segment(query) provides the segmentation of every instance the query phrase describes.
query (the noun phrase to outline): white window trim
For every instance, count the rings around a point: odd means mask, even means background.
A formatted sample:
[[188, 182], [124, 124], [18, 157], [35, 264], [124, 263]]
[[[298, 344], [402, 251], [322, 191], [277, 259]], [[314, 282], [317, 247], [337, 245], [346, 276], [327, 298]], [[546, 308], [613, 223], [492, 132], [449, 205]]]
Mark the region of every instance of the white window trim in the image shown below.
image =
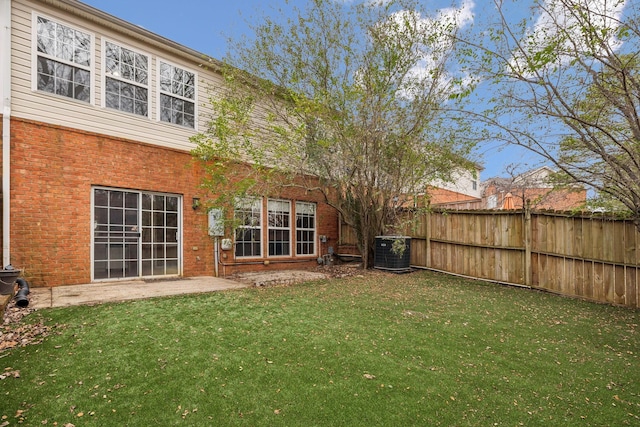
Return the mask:
[[[294, 225], [293, 220], [294, 222], [292, 207], [292, 201], [285, 199], [267, 199], [266, 214], [267, 212], [266, 227], [266, 253], [267, 257], [272, 258], [292, 258], [294, 253], [292, 248], [293, 242], [293, 237]], [[279, 227], [274, 227], [270, 226], [269, 221], [269, 209], [268, 205], [270, 201], [275, 202], [286, 202], [289, 206], [289, 228]], [[286, 255], [270, 255], [269, 252], [270, 239], [269, 238], [269, 230], [288, 230], [289, 236], [289, 253]]]
[[[147, 119], [151, 119], [151, 115], [153, 107], [152, 79], [153, 71], [151, 68], [152, 60], [152, 55], [149, 53], [132, 47], [124, 43], [111, 39], [103, 37], [101, 41], [101, 62], [102, 72], [100, 77], [102, 86], [101, 91], [101, 107], [111, 112], [121, 113], [144, 119], [144, 116], [116, 109], [108, 108], [106, 105], [106, 78], [112, 75], [107, 75], [106, 66], [106, 43], [108, 42], [117, 45], [122, 48], [125, 48], [139, 54], [147, 56], [147, 61], [148, 81], [146, 87], [148, 91]], [[135, 85], [143, 86], [136, 82], [130, 82]], [[117, 79], [121, 81], [128, 82], [127, 80], [121, 79]]]
[[[95, 57], [95, 42], [96, 38], [93, 32], [82, 27], [70, 24], [66, 21], [52, 16], [35, 11], [32, 11], [31, 46], [31, 79], [32, 91], [41, 94], [78, 103], [82, 105], [95, 105], [95, 92], [96, 88], [95, 81]], [[39, 17], [49, 20], [87, 34], [90, 36], [90, 64], [88, 68], [90, 75], [90, 93], [89, 102], [87, 102], [49, 92], [37, 90], [38, 82], [37, 78], [38, 70], [38, 64], [37, 59], [39, 55], [37, 48], [37, 19]], [[83, 66], [72, 63], [68, 64], [78, 68], [83, 68]], [[58, 59], [59, 62], [66, 63], [66, 62]]]
[[[156, 69], [155, 73], [156, 77], [156, 92], [155, 97], [156, 109], [155, 107], [156, 115], [156, 122], [184, 129], [188, 129], [197, 132], [198, 128], [199, 109], [198, 105], [199, 91], [199, 84], [198, 86], [199, 78], [198, 73], [194, 70], [177, 63], [158, 57], [157, 57], [155, 62], [156, 64]], [[194, 103], [194, 127], [192, 128], [167, 122], [161, 120], [161, 100], [160, 102], [161, 95], [165, 93], [161, 90], [160, 79], [161, 62], [163, 63], [183, 70], [194, 74], [194, 82], [195, 86], [194, 99], [192, 100], [187, 98], [177, 97]], [[176, 95], [167, 93], [167, 94], [176, 98]]]
[[[318, 209], [317, 204], [313, 202], [301, 201], [295, 201], [295, 209], [293, 221], [294, 227], [295, 237], [296, 235], [295, 244], [296, 249], [295, 256], [300, 257], [314, 257], [317, 255], [318, 247], [317, 241], [318, 239], [318, 232], [317, 228], [318, 224]], [[312, 205], [314, 208], [314, 228], [298, 228], [297, 224], [297, 220], [298, 210], [297, 211], [298, 204]], [[297, 237], [297, 232], [301, 230], [302, 231], [309, 231], [313, 230], [314, 234], [313, 245], [313, 252], [309, 254], [304, 254], [298, 253], [297, 246], [298, 242]]]

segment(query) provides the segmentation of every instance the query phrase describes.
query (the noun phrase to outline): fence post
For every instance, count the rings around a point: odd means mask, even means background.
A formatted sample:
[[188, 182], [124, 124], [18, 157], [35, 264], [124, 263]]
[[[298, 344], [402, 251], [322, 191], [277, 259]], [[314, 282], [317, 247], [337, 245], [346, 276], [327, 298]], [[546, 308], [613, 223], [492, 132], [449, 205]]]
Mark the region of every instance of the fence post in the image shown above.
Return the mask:
[[425, 215], [426, 226], [425, 229], [425, 241], [426, 246], [425, 250], [426, 256], [425, 265], [426, 269], [431, 267], [431, 247], [430, 243], [431, 229], [430, 218], [431, 214], [430, 209], [427, 209]]
[[526, 200], [524, 211], [524, 237], [525, 255], [524, 264], [525, 268], [524, 275], [524, 284], [527, 286], [531, 286], [532, 276], [531, 278], [532, 264], [532, 247], [531, 212], [531, 204], [530, 200]]

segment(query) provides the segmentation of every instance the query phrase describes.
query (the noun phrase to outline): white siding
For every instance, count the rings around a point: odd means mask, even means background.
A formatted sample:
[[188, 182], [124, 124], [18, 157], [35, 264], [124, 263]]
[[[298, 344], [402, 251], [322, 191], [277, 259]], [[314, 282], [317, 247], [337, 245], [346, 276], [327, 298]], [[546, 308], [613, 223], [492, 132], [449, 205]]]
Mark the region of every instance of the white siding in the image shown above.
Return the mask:
[[[433, 184], [438, 187], [463, 194], [477, 198], [481, 198], [480, 177], [480, 171], [476, 170], [475, 176], [470, 172], [466, 170], [462, 170], [459, 172], [453, 174], [453, 182], [444, 182], [440, 181]], [[474, 181], [475, 183], [475, 189], [474, 186]]]
[[[166, 51], [126, 34], [42, 3], [25, 0], [13, 0], [12, 5], [12, 88], [13, 94], [12, 111], [14, 116], [72, 128], [189, 151], [194, 146], [187, 140], [199, 130], [204, 130], [210, 109], [207, 105], [208, 97], [207, 88], [212, 84], [219, 85], [221, 80], [219, 75], [200, 66], [204, 59], [194, 56], [192, 61], [174, 54], [170, 49]], [[34, 90], [32, 86], [34, 57], [33, 44], [34, 30], [32, 26], [34, 13], [42, 15], [93, 34], [92, 81], [92, 103], [86, 103]], [[103, 63], [102, 52], [104, 39], [125, 45], [150, 56], [149, 83], [149, 118], [103, 108]], [[196, 72], [198, 84], [196, 104], [197, 124], [195, 130], [158, 121], [158, 96], [157, 69], [160, 59]]]

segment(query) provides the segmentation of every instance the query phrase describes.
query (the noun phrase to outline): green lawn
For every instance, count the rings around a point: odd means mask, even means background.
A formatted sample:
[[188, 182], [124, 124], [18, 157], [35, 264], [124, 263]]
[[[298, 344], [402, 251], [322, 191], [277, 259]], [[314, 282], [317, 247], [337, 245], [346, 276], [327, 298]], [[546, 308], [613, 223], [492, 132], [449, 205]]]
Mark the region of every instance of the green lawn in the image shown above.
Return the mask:
[[509, 426], [564, 425], [595, 426], [640, 425], [640, 311], [583, 302], [534, 291], [465, 280], [423, 271], [402, 275], [370, 273], [365, 276], [314, 282], [300, 285], [233, 291], [96, 306], [45, 310], [30, 315], [24, 320], [46, 319], [46, 323], [63, 325], [42, 343], [0, 353], [0, 369], [9, 372], [19, 370], [20, 378], [8, 377], [0, 381], [0, 425], [149, 426], [158, 425], [335, 426]]

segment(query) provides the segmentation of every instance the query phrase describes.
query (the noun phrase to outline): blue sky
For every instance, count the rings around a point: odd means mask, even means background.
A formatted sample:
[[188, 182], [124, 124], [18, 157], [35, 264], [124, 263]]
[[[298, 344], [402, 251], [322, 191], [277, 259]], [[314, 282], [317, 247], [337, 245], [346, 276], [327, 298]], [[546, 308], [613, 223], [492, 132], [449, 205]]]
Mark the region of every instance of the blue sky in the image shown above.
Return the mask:
[[[247, 22], [253, 22], [265, 14], [277, 13], [279, 9], [288, 7], [284, 0], [180, 0], [179, 2], [166, 0], [82, 0], [83, 2], [110, 14], [203, 53], [219, 59], [223, 58], [227, 51], [227, 41], [230, 37], [236, 39], [250, 32]], [[529, 152], [517, 147], [505, 147], [499, 150], [493, 145], [479, 147], [475, 160], [485, 167], [481, 175], [482, 180], [496, 176], [508, 176], [504, 169], [511, 164], [521, 165], [519, 172], [539, 166], [539, 161]], [[445, 7], [450, 7], [451, 3], [446, 1], [424, 0], [427, 6], [435, 11]], [[483, 13], [483, 4], [492, 4], [487, 0], [476, 0], [473, 13]], [[459, 0], [459, 5], [465, 2], [470, 0]]]

